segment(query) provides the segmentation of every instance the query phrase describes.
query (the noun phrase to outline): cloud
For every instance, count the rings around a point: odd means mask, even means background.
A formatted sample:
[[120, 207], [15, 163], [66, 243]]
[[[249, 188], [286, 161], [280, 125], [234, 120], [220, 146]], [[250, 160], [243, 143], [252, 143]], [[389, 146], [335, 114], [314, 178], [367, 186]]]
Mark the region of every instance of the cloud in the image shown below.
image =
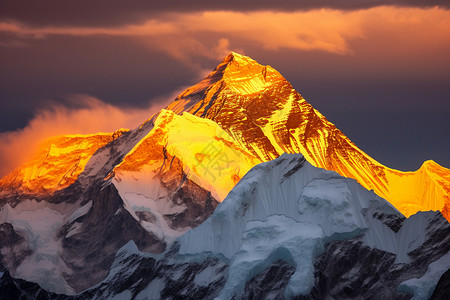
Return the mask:
[[71, 106], [55, 105], [48, 109], [42, 109], [36, 112], [34, 117], [25, 128], [14, 131], [0, 133], [0, 178], [30, 159], [43, 141], [51, 137], [69, 134], [89, 134], [99, 132], [113, 132], [118, 129], [123, 128], [135, 128], [162, 108], [178, 95], [180, 91], [176, 91], [160, 99], [152, 99], [151, 103], [159, 103], [157, 104], [151, 104], [146, 108], [142, 109], [130, 108], [121, 108], [105, 103], [101, 100], [88, 95], [75, 95], [68, 100]]
[[192, 34], [200, 32], [214, 32], [219, 33], [223, 36], [228, 36], [230, 40], [235, 39], [244, 39], [249, 42], [253, 42], [267, 49], [275, 50], [283, 48], [308, 51], [317, 50], [343, 54], [349, 51], [347, 44], [348, 39], [363, 37], [359, 24], [360, 20], [358, 15], [351, 14], [336, 10], [313, 10], [315, 11], [286, 13], [262, 12], [243, 13], [229, 12], [205, 12], [200, 15], [185, 15], [182, 22], [187, 24], [187, 31]]
[[[181, 61], [186, 61], [186, 57], [193, 53], [207, 57], [216, 58], [230, 48], [232, 39], [245, 39], [268, 49], [277, 49], [281, 48], [305, 50], [321, 50], [336, 53], [348, 53], [347, 39], [361, 37], [362, 33], [359, 29], [358, 23], [359, 19], [357, 15], [349, 14], [336, 10], [316, 11], [288, 13], [258, 12], [246, 13], [226, 11], [214, 11], [195, 14], [179, 14], [168, 16], [158, 19], [150, 19], [139, 25], [127, 25], [113, 28], [105, 27], [32, 27], [17, 23], [5, 22], [0, 22], [0, 31], [16, 35], [21, 38], [27, 37], [37, 39], [53, 35], [84, 36], [107, 35], [134, 38], [161, 49]], [[215, 38], [214, 45], [211, 45], [211, 35], [220, 36], [220, 38]], [[316, 22], [319, 17], [324, 22]]]
[[101, 35], [124, 36], [148, 36], [166, 34], [172, 33], [178, 29], [168, 22], [156, 20], [147, 20], [144, 24], [138, 25], [128, 25], [121, 27], [114, 28], [102, 27], [34, 27], [26, 26], [20, 23], [14, 22], [0, 22], [0, 31], [2, 31], [16, 34], [23, 37], [28, 36], [35, 38], [42, 38], [49, 35], [65, 35], [84, 36]]
[[208, 0], [193, 0], [189, 1], [177, 0], [172, 1], [162, 0], [137, 0], [125, 2], [118, 0], [102, 0], [90, 1], [86, 0], [66, 1], [42, 0], [38, 1], [20, 0], [3, 0], [0, 12], [0, 20], [13, 20], [31, 25], [46, 26], [101, 26], [114, 27], [132, 23], [137, 24], [161, 14], [191, 14], [203, 11], [227, 11], [241, 13], [259, 12], [264, 11], [281, 12], [304, 11], [323, 9], [336, 9], [350, 11], [382, 6], [413, 7], [425, 8], [437, 6], [450, 8], [448, 0], [342, 0], [338, 1], [332, 0], [313, 1], [309, 0], [261, 0], [257, 1], [247, 0], [212, 1]]
[[[153, 49], [158, 49], [187, 64], [196, 65], [193, 57], [200, 56], [212, 59], [222, 57], [238, 40], [254, 44], [269, 50], [288, 49], [307, 51], [323, 51], [339, 54], [349, 54], [353, 51], [349, 45], [353, 40], [364, 39], [369, 31], [376, 31], [388, 36], [393, 32], [412, 33], [405, 37], [423, 38], [434, 44], [427, 36], [426, 30], [441, 43], [443, 35], [448, 33], [450, 11], [436, 7], [428, 9], [410, 8], [379, 7], [366, 10], [350, 11], [326, 9], [305, 11], [285, 12], [260, 11], [247, 13], [231, 11], [207, 11], [200, 13], [182, 13], [158, 16], [137, 25], [133, 24], [116, 27], [31, 27], [20, 23], [0, 22], [0, 31], [15, 35], [21, 38], [41, 39], [52, 35], [75, 36], [82, 37], [100, 35], [127, 37], [135, 40]], [[420, 37], [415, 30], [413, 35], [412, 28], [419, 29]], [[406, 38], [399, 36], [401, 41]]]

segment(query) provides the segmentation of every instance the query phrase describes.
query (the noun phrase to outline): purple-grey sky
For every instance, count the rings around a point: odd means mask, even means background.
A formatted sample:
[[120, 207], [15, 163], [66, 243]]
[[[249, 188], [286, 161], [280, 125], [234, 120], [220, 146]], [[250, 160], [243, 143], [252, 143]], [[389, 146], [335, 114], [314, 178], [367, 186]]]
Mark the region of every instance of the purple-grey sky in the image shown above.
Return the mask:
[[390, 1], [386, 0], [346, 1], [227, 1], [222, 3], [207, 1], [134, 1], [132, 5], [117, 1], [31, 1], [5, 0], [0, 5], [0, 142], [0, 177], [21, 161], [11, 158], [44, 136], [67, 133], [84, 133], [136, 126], [157, 109], [164, 106], [184, 88], [197, 82], [231, 50], [250, 56], [262, 64], [268, 64], [279, 70], [305, 98], [365, 151], [383, 164], [403, 170], [416, 170], [424, 160], [432, 159], [446, 167], [450, 167], [450, 12], [446, 1]]

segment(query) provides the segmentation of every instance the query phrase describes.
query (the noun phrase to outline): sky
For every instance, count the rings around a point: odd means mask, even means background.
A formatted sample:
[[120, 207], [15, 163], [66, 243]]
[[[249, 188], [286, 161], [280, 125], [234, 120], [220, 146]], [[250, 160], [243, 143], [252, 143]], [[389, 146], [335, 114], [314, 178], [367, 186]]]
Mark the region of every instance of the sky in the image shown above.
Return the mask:
[[201, 80], [231, 51], [250, 56], [262, 64], [274, 67], [317, 109], [339, 128], [358, 146], [375, 159], [388, 166], [405, 171], [418, 169], [424, 160], [432, 159], [449, 169], [450, 162], [450, 6], [448, 1], [428, 0], [395, 1], [377, 0], [308, 1], [304, 0], [258, 1], [142, 1], [106, 1], [2, 0], [0, 6], [0, 176], [4, 175], [31, 157], [33, 151], [43, 139], [54, 135], [111, 132], [121, 128], [134, 128], [169, 103], [183, 90]]

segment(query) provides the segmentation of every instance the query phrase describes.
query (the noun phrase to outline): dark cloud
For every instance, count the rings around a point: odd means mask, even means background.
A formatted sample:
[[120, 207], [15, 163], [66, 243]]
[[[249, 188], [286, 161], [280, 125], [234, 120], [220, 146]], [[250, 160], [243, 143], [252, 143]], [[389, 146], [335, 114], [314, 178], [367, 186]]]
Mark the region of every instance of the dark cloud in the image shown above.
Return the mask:
[[279, 1], [269, 0], [256, 1], [252, 0], [225, 1], [195, 0], [188, 1], [182, 0], [175, 1], [165, 0], [136, 0], [132, 1], [112, 0], [100, 0], [96, 1], [88, 0], [69, 1], [51, 0], [3, 0], [0, 4], [0, 20], [24, 22], [26, 24], [44, 26], [48, 25], [59, 26], [115, 26], [140, 23], [155, 15], [170, 13], [198, 12], [210, 10], [223, 10], [244, 12], [265, 10], [276, 11], [288, 11], [327, 8], [349, 10], [363, 9], [385, 5], [396, 6], [425, 7], [441, 6], [449, 8], [450, 4], [448, 0], [345, 0], [340, 1], [332, 0], [283, 0]]

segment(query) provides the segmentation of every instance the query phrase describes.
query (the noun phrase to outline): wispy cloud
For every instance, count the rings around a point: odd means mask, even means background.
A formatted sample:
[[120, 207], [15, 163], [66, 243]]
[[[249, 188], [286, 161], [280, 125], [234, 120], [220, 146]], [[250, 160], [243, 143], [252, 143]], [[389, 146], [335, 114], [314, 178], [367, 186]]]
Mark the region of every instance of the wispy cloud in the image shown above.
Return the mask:
[[78, 95], [72, 96], [68, 101], [72, 103], [72, 107], [60, 105], [54, 105], [50, 108], [37, 111], [34, 117], [25, 128], [8, 132], [0, 133], [0, 178], [31, 158], [41, 143], [48, 138], [61, 135], [72, 134], [89, 134], [99, 132], [113, 132], [118, 129], [123, 128], [128, 128], [132, 129], [136, 127], [166, 105], [178, 95], [180, 91], [177, 90], [163, 99], [152, 99], [151, 103], [160, 103], [158, 104], [149, 104], [147, 107], [139, 109], [133, 108], [121, 108], [105, 103], [99, 99], [88, 95]]

